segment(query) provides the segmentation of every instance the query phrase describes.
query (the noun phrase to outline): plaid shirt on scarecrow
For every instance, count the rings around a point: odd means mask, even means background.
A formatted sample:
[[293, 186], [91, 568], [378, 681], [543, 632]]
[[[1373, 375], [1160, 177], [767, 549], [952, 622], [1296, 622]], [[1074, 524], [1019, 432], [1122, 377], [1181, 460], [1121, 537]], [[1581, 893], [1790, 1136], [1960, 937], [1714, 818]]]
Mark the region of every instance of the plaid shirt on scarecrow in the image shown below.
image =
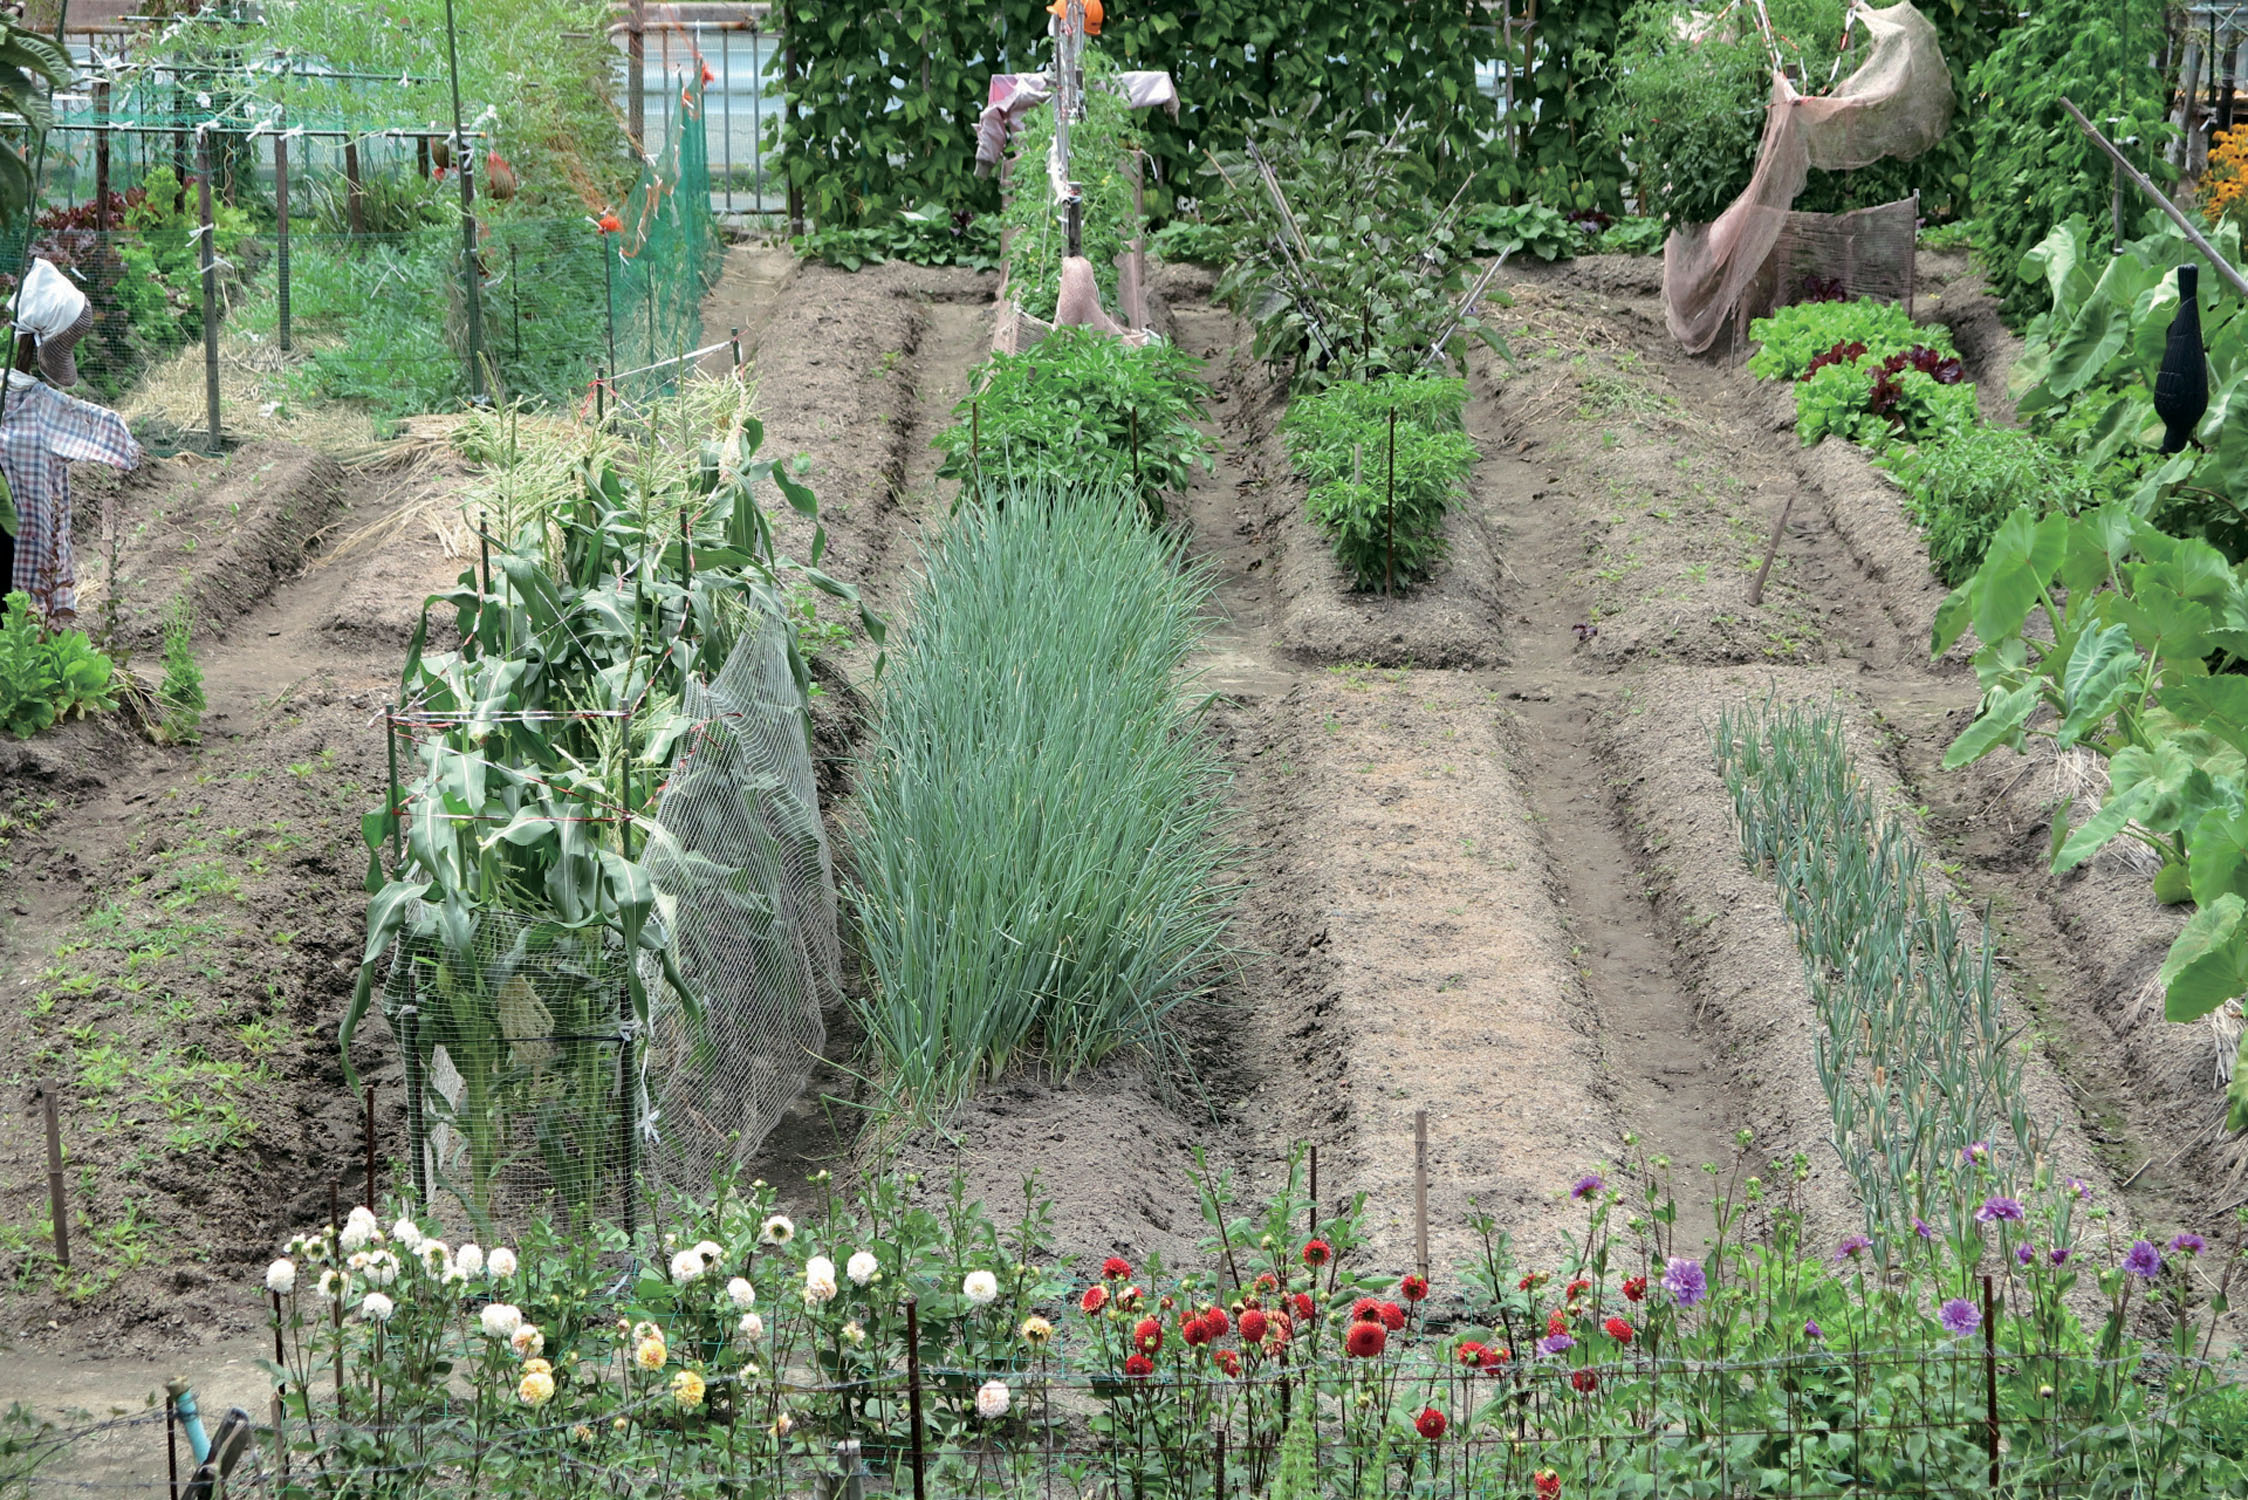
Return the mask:
[[0, 420], [0, 468], [5, 474], [20, 521], [8, 589], [25, 591], [50, 625], [69, 624], [75, 617], [75, 577], [71, 543], [70, 461], [94, 461], [129, 470], [140, 462], [141, 450], [119, 415], [11, 371], [4, 415]]

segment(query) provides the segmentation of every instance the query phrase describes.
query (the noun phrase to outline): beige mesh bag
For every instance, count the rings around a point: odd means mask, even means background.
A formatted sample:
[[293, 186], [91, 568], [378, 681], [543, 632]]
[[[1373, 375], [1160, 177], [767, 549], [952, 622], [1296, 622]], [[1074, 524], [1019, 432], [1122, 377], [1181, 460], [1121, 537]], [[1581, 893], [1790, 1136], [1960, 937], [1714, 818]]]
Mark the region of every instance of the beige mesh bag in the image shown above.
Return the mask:
[[[1852, 15], [1872, 43], [1865, 61], [1828, 96], [1805, 97], [1777, 70], [1755, 171], [1747, 190], [1713, 223], [1675, 229], [1665, 245], [1664, 288], [1668, 327], [1688, 352], [1702, 353], [1734, 322], [1742, 324], [1789, 299], [1804, 268], [1803, 246], [1833, 242], [1838, 232], [1851, 243], [1851, 282], [1894, 279], [1896, 267], [1883, 277], [1879, 266], [1896, 255], [1897, 221], [1912, 211], [1909, 202], [1861, 212], [1868, 228], [1880, 226], [1881, 255], [1864, 253], [1846, 226], [1820, 223], [1856, 217], [1792, 213], [1792, 204], [1807, 182], [1809, 169], [1853, 170], [1888, 157], [1912, 159], [1935, 145], [1948, 127], [1955, 105], [1950, 75], [1931, 23], [1908, 2], [1879, 10], [1860, 5]], [[1787, 240], [1786, 268], [1773, 264]], [[1859, 285], [1849, 289], [1886, 292], [1889, 288]], [[1908, 289], [1910, 244], [1903, 250]]]

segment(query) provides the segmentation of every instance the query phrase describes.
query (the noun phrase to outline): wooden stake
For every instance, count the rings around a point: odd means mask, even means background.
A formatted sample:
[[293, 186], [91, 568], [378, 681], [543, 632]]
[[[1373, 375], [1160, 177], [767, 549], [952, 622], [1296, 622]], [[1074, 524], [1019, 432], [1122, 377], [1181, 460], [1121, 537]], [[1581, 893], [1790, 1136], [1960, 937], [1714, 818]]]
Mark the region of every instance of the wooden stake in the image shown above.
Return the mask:
[[1415, 1195], [1417, 1271], [1425, 1282], [1430, 1273], [1430, 1255], [1428, 1231], [1428, 1115], [1426, 1108], [1415, 1111]]
[[41, 1088], [46, 1139], [54, 1250], [58, 1265], [66, 1269], [70, 1264], [70, 1255], [67, 1216], [67, 1198], [55, 1086], [50, 1081]]
[[1393, 592], [1394, 582], [1394, 496], [1397, 411], [1393, 406], [1389, 412], [1388, 435], [1388, 461], [1385, 530], [1385, 597]]
[[1310, 1233], [1316, 1237], [1318, 1227], [1319, 1184], [1318, 1179], [1318, 1149], [1315, 1141], [1309, 1145], [1309, 1161]]
[[1768, 573], [1773, 563], [1783, 530], [1795, 496], [1791, 492], [1784, 503], [1782, 510], [1775, 521], [1769, 538], [1766, 552], [1749, 592], [1748, 602], [1751, 607], [1760, 605]]

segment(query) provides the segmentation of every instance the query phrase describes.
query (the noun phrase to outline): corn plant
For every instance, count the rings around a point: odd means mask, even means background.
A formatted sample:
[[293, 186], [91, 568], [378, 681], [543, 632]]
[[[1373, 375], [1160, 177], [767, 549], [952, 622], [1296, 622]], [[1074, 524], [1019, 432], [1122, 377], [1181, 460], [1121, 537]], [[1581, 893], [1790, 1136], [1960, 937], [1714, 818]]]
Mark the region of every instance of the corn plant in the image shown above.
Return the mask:
[[1873, 1233], [1897, 1230], [1917, 1219], [1940, 1219], [1937, 1189], [1975, 1148], [2001, 1142], [2013, 1173], [2024, 1181], [2043, 1148], [2044, 1132], [2022, 1101], [2022, 1047], [2002, 1012], [1988, 938], [1976, 943], [1939, 889], [1932, 889], [1911, 830], [1879, 809], [1873, 791], [1852, 768], [1838, 719], [1828, 713], [1769, 705], [1722, 713], [1715, 734], [1715, 755], [1734, 804], [1746, 859], [1773, 878], [1793, 925], [1819, 1019], [1815, 1061], [1832, 1109], [1835, 1150], [1855, 1181]]
[[1003, 496], [986, 487], [987, 506], [963, 512], [929, 553], [863, 776], [849, 898], [874, 986], [858, 1004], [867, 1037], [895, 1095], [932, 1110], [957, 1102], [977, 1080], [1025, 1062], [1066, 1077], [1123, 1048], [1161, 1046], [1169, 1012], [1205, 987], [1223, 958], [1230, 854], [1219, 795], [1225, 772], [1180, 693], [1179, 668], [1200, 638], [1207, 576], [1180, 566], [1177, 543], [1140, 525], [1129, 490], [1014, 487]]
[[[717, 672], [747, 620], [782, 615], [794, 579], [856, 604], [855, 594], [815, 568], [779, 556], [757, 492], [770, 479], [790, 506], [817, 519], [814, 497], [771, 462], [754, 458], [761, 433], [741, 397], [719, 405], [715, 441], [650, 439], [634, 451], [593, 436], [569, 486], [509, 498], [514, 534], [481, 538], [486, 556], [427, 604], [406, 656], [398, 717], [413, 770], [396, 803], [363, 820], [370, 856], [368, 937], [357, 988], [341, 1029], [345, 1052], [398, 943], [410, 959], [384, 993], [412, 1007], [401, 1042], [431, 1091], [434, 1121], [466, 1142], [466, 1181], [451, 1183], [474, 1210], [489, 1210], [514, 1136], [527, 1130], [558, 1188], [584, 1179], [586, 1137], [614, 1113], [614, 1066], [574, 1042], [649, 1025], [649, 980], [659, 970], [691, 1009], [696, 995], [675, 961], [648, 867], [650, 803], [691, 724], [680, 708], [684, 685]], [[430, 625], [441, 609], [457, 622], [459, 649], [431, 652]], [[862, 624], [879, 644], [882, 622], [861, 609]], [[800, 694], [809, 672], [791, 651]]]

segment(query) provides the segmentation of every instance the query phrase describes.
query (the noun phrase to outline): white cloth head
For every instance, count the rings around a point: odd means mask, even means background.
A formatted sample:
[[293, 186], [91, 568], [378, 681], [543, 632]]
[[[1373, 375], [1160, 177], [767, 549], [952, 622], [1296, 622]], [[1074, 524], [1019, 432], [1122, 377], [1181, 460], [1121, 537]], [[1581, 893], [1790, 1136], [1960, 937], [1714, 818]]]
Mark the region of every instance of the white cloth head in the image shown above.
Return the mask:
[[88, 298], [64, 273], [46, 259], [39, 258], [32, 261], [12, 306], [15, 326], [21, 331], [32, 333], [42, 338], [69, 330], [88, 309]]

